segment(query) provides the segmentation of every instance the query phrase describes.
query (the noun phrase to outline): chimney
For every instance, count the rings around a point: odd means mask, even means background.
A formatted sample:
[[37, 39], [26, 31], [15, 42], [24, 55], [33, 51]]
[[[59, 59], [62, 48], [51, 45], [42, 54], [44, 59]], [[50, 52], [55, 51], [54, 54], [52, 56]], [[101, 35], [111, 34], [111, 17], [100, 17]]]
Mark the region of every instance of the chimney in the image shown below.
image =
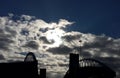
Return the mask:
[[46, 78], [46, 70], [47, 69], [44, 68], [40, 69], [40, 78]]

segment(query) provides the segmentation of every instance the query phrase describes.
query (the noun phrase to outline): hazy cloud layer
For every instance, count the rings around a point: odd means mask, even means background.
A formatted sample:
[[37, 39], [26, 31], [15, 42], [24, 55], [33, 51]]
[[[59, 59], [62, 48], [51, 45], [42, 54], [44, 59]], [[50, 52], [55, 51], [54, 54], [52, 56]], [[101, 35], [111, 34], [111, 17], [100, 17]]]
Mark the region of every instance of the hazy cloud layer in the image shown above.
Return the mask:
[[[89, 33], [84, 33], [73, 31], [68, 31], [70, 32], [65, 31], [69, 26], [73, 26], [71, 25], [75, 23], [73, 22], [69, 22], [68, 20], [62, 19], [58, 20], [58, 22], [45, 22], [44, 20], [35, 18], [34, 16], [24, 15], [18, 16], [16, 20], [15, 18], [16, 18], [13, 14], [9, 14], [9, 16], [0, 17], [0, 60], [3, 61], [10, 61], [23, 60], [28, 51], [34, 52], [36, 56], [39, 61], [39, 66], [42, 67], [46, 67], [48, 72], [47, 72], [50, 77], [53, 78], [60, 78], [64, 75], [68, 68], [69, 58], [69, 53], [72, 52], [76, 52], [80, 53], [81, 58], [86, 58], [84, 57], [90, 58], [90, 57], [101, 60], [102, 61], [109, 65], [109, 66], [117, 72], [118, 76], [117, 78], [119, 78], [120, 76], [120, 61], [119, 63], [120, 57], [120, 39], [114, 39], [114, 38], [103, 35], [96, 35]], [[81, 50], [80, 48], [81, 46]]]

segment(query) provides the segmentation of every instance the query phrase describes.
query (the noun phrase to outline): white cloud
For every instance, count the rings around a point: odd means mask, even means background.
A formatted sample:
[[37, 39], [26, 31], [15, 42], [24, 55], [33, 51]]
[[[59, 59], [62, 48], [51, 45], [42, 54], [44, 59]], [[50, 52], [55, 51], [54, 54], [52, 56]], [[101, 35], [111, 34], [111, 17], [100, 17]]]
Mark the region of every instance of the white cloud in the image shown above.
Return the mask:
[[[119, 68], [120, 62], [119, 64], [120, 56], [120, 52], [119, 54], [120, 48], [119, 50], [120, 44], [120, 39], [115, 39], [111, 37], [108, 37], [104, 35], [99, 35], [99, 36], [89, 33], [84, 33], [72, 31], [68, 32], [64, 30], [66, 28], [72, 25], [75, 22], [69, 22], [68, 20], [62, 19], [61, 19], [57, 22], [59, 23], [53, 22], [48, 23], [41, 19], [37, 19], [33, 16], [25, 15], [21, 15], [18, 20], [13, 20], [14, 15], [11, 15], [7, 17], [0, 17], [0, 60], [10, 61], [11, 60], [23, 60], [25, 56], [28, 51], [34, 52], [37, 57], [37, 58], [39, 61], [40, 66], [45, 67], [46, 67], [49, 75], [51, 75], [51, 78], [59, 78], [56, 76], [62, 77], [68, 69], [67, 66], [69, 62], [69, 53], [75, 50], [79, 52], [80, 50], [80, 46], [82, 46], [82, 52], [80, 52], [80, 56], [83, 57], [90, 57], [98, 59], [106, 63], [119, 73], [120, 71], [120, 66]], [[81, 43], [78, 41], [82, 40], [82, 42]], [[120, 74], [120, 73], [117, 74], [119, 75], [118, 78], [119, 78]]]

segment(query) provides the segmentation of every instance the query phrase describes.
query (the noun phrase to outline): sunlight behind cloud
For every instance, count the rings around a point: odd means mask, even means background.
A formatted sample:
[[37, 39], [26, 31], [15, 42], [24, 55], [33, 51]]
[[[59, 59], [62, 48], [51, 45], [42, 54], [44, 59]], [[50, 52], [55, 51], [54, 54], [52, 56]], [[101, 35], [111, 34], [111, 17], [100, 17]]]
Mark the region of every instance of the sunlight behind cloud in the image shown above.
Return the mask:
[[55, 47], [59, 47], [62, 43], [62, 38], [61, 38], [64, 34], [65, 32], [63, 30], [59, 29], [54, 29], [56, 30], [50, 30], [47, 32], [46, 33], [46, 37], [48, 40], [49, 41], [53, 43], [51, 46]]

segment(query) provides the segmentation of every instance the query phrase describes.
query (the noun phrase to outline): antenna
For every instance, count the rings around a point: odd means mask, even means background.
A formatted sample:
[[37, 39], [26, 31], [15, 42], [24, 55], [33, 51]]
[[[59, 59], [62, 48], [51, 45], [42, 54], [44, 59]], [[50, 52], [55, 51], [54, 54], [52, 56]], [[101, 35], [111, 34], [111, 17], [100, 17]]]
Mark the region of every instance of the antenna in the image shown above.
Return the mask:
[[82, 52], [82, 44], [81, 46], [82, 40], [79, 40], [80, 44], [80, 52]]
[[[74, 46], [73, 50], [74, 49], [72, 53], [79, 54], [79, 52], [78, 51], [82, 52], [82, 40], [79, 40], [80, 46], [79, 47], [81, 48], [78, 50], [78, 47]], [[76, 45], [75, 42], [73, 40], [72, 43], [70, 43], [71, 45]], [[78, 50], [78, 51], [77, 50]]]

